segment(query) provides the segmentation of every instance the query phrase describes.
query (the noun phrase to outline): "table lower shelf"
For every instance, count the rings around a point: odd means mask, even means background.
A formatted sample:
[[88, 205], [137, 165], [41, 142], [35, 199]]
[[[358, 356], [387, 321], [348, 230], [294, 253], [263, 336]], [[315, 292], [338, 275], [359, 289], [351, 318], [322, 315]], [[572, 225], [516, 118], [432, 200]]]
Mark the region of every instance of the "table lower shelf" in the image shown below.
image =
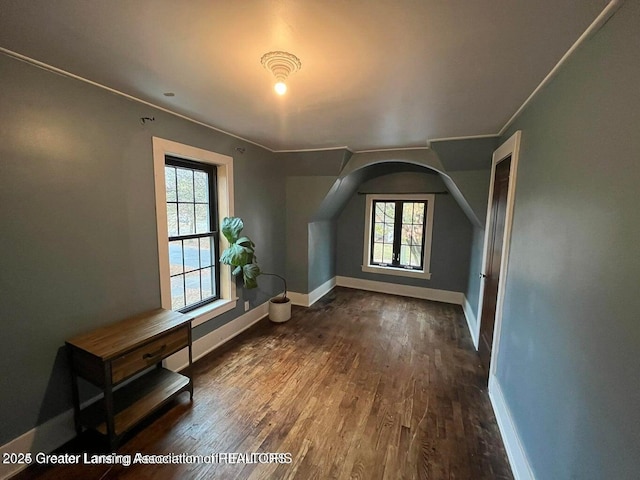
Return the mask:
[[[161, 368], [153, 370], [123, 387], [113, 391], [115, 435], [119, 436], [125, 433], [140, 421], [182, 392], [191, 390], [191, 380], [186, 376]], [[102, 434], [107, 435], [106, 418], [103, 399], [101, 399], [82, 410], [80, 414], [80, 421], [82, 425], [96, 430]]]

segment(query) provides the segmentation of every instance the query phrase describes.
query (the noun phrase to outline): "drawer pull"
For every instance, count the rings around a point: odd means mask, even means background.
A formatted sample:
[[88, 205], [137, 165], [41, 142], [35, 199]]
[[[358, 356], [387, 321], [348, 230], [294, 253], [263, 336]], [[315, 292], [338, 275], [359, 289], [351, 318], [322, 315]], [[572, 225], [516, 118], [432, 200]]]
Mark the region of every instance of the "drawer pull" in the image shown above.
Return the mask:
[[150, 353], [145, 353], [142, 358], [146, 360], [156, 357], [160, 356], [166, 349], [166, 344], [160, 347], [156, 352]]

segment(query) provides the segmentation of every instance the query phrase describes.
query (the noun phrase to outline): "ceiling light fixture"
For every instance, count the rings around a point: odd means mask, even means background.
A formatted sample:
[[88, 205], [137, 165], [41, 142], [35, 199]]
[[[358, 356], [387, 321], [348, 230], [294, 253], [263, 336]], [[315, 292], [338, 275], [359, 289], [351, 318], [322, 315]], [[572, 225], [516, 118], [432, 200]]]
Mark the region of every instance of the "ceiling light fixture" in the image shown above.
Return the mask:
[[287, 88], [285, 81], [290, 74], [295, 72], [301, 68], [301, 63], [297, 56], [290, 53], [282, 51], [272, 51], [264, 54], [261, 59], [261, 64], [275, 76], [277, 82], [274, 87], [277, 94], [282, 95], [287, 92]]

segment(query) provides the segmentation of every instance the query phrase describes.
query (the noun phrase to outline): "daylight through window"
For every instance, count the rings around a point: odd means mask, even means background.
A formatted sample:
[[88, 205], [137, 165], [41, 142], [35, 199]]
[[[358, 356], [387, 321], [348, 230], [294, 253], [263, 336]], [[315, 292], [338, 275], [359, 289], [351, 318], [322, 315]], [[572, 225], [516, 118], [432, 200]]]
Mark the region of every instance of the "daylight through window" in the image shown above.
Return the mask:
[[371, 264], [380, 265], [391, 265], [411, 269], [423, 269], [423, 257], [425, 222], [426, 202], [384, 201], [373, 201], [374, 220], [373, 218], [374, 231], [372, 235]]
[[416, 195], [380, 195], [367, 195], [365, 246], [363, 271], [404, 276], [418, 276], [429, 279], [429, 264], [431, 244], [431, 235], [433, 216], [433, 194]]
[[216, 169], [214, 165], [200, 163], [167, 156], [165, 167], [166, 200], [169, 252], [171, 295], [171, 306], [172, 310], [188, 311], [220, 298], [219, 291], [219, 274], [217, 266], [218, 252], [217, 212], [216, 203]]

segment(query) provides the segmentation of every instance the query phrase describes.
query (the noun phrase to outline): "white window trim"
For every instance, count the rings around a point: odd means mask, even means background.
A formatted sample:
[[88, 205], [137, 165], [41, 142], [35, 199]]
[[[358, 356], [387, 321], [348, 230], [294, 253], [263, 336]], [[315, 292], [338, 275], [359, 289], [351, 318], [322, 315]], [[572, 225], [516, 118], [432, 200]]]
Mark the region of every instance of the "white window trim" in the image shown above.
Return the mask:
[[[234, 208], [233, 158], [228, 156], [153, 136], [153, 155], [159, 262], [161, 304], [162, 308], [171, 309], [170, 267], [169, 263], [168, 232], [166, 205], [165, 158], [168, 155], [204, 163], [213, 164], [217, 169], [218, 218], [233, 216]], [[220, 299], [189, 312], [193, 316], [192, 327], [199, 325], [236, 307], [237, 300], [235, 283], [232, 279], [230, 266], [220, 264]], [[221, 252], [228, 247], [228, 242], [220, 233], [219, 242]]]
[[[431, 248], [432, 240], [434, 204], [435, 194], [367, 194], [366, 199], [364, 241], [362, 271], [372, 273], [399, 276], [426, 279], [431, 279], [430, 266]], [[372, 204], [374, 200], [401, 200], [408, 201], [412, 200], [427, 201], [426, 234], [423, 255], [423, 270], [411, 270], [393, 267], [384, 267], [370, 264], [371, 232]]]

